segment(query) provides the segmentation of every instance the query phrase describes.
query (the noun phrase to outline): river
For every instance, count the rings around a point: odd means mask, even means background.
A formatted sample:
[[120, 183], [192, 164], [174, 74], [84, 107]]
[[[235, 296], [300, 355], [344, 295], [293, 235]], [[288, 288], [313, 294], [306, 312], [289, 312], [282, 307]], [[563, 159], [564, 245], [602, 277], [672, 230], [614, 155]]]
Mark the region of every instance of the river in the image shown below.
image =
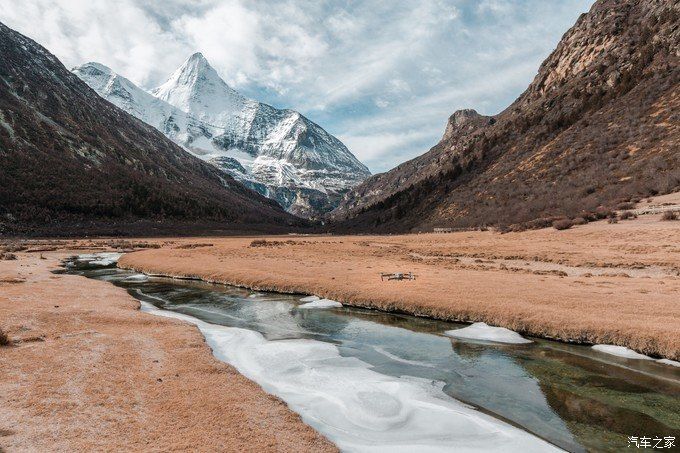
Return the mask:
[[115, 268], [114, 260], [89, 257], [66, 262], [67, 272], [109, 282], [123, 288], [142, 302], [142, 309], [155, 314], [180, 318], [198, 325], [217, 358], [235, 366], [241, 373], [260, 384], [266, 391], [280, 397], [308, 423], [346, 451], [546, 451], [555, 446], [568, 451], [618, 451], [628, 446], [628, 436], [665, 437], [680, 434], [680, 368], [645, 360], [623, 359], [587, 347], [533, 338], [530, 344], [520, 345], [451, 339], [442, 333], [465, 325], [356, 308], [300, 309], [302, 295], [257, 292], [237, 287], [143, 275]]

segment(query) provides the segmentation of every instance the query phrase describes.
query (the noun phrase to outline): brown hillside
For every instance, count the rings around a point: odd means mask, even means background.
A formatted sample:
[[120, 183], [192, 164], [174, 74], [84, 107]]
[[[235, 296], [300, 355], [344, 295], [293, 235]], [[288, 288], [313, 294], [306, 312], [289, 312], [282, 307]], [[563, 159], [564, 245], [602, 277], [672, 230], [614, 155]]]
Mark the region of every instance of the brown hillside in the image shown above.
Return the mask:
[[512, 105], [491, 120], [471, 128], [462, 134], [448, 134], [429, 152], [385, 174], [374, 176], [351, 192], [332, 216], [340, 222], [339, 228], [384, 231], [412, 231], [441, 226], [464, 227], [485, 225], [543, 226], [547, 218], [589, 216], [615, 207], [623, 201], [676, 190], [680, 187], [680, 58], [679, 27], [680, 7], [677, 3], [657, 0], [626, 1], [600, 0], [563, 37], [556, 49], [543, 64], [531, 85]]
[[468, 109], [457, 111], [451, 115], [448, 121], [444, 135], [440, 143], [424, 154], [401, 164], [389, 172], [377, 174], [370, 177], [347, 194], [339, 207], [330, 214], [331, 219], [340, 219], [355, 214], [363, 208], [379, 202], [407, 187], [412, 186], [426, 178], [436, 176], [446, 164], [456, 158], [478, 131], [490, 125], [495, 123], [495, 118], [478, 114], [475, 110]]
[[246, 227], [269, 231], [277, 231], [302, 222], [284, 211], [273, 202], [244, 187], [224, 173], [192, 156], [151, 127], [134, 118], [103, 99], [63, 66], [51, 53], [30, 39], [0, 24], [0, 194], [0, 234], [81, 234], [90, 232], [119, 234], [167, 231], [201, 229], [208, 225], [213, 229], [242, 229]]

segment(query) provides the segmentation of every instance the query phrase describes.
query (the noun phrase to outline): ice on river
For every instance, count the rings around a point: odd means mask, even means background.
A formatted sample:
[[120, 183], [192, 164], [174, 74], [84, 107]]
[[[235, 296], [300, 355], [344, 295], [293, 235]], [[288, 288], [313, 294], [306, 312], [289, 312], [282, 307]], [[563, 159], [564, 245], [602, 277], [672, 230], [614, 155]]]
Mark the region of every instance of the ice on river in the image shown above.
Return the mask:
[[337, 308], [342, 307], [341, 303], [333, 300], [327, 299], [316, 299], [318, 300], [311, 301], [298, 306], [297, 308], [304, 309], [316, 309]]
[[106, 252], [104, 253], [84, 254], [78, 255], [77, 260], [80, 261], [85, 261], [92, 265], [107, 266], [116, 263], [123, 254], [114, 252]]
[[680, 362], [668, 359], [660, 359], [655, 361], [658, 363], [676, 367], [680, 367]]
[[633, 359], [648, 360], [652, 360], [651, 357], [638, 353], [630, 349], [623, 346], [619, 346], [602, 344], [592, 346], [592, 349], [605, 353], [613, 355], [624, 358]]
[[144, 282], [149, 280], [149, 279], [148, 275], [144, 274], [134, 274], [124, 278], [125, 281], [136, 282]]
[[388, 376], [373, 371], [370, 365], [356, 358], [343, 357], [335, 345], [319, 341], [303, 339], [268, 341], [259, 332], [210, 324], [187, 315], [158, 309], [149, 303], [142, 303], [142, 309], [159, 315], [186, 320], [198, 326], [217, 358], [232, 365], [245, 376], [259, 384], [264, 390], [281, 398], [310, 425], [326, 436], [346, 452], [424, 452], [447, 451], [468, 452], [495, 451], [528, 453], [558, 450], [550, 444], [528, 433], [476, 410], [444, 394], [441, 383], [417, 378]]
[[621, 346], [599, 344], [592, 346], [592, 349], [605, 353], [616, 356], [629, 359], [646, 360], [654, 360], [660, 364], [677, 367], [680, 367], [680, 362], [675, 361], [668, 359], [660, 359], [656, 360], [646, 355], [638, 353], [628, 348]]
[[300, 301], [305, 303], [308, 302], [312, 302], [320, 300], [321, 298], [317, 296], [313, 295], [311, 296], [309, 296], [301, 298]]
[[531, 340], [526, 339], [517, 333], [506, 328], [490, 326], [483, 322], [478, 322], [464, 328], [446, 331], [445, 335], [455, 338], [461, 339], [478, 340], [502, 343], [521, 344], [531, 343]]

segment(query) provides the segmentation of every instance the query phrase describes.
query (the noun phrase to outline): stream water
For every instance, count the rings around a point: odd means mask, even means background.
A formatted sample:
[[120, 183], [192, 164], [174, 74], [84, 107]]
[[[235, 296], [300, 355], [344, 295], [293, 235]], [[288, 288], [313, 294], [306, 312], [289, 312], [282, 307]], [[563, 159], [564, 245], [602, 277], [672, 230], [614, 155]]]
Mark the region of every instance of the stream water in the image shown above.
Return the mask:
[[619, 451], [628, 447], [628, 436], [655, 438], [674, 436], [676, 446], [680, 440], [680, 368], [645, 360], [624, 359], [596, 351], [588, 347], [537, 339], [526, 346], [455, 340], [441, 334], [465, 325], [349, 307], [326, 309], [299, 309], [301, 295], [258, 292], [224, 285], [147, 276], [115, 268], [115, 262], [89, 259], [66, 262], [66, 272], [110, 282], [125, 289], [143, 303], [143, 310], [196, 322], [217, 357], [230, 363], [269, 392], [281, 397], [309, 423], [346, 451], [440, 451], [454, 447], [458, 451], [546, 451], [555, 446], [570, 451]]

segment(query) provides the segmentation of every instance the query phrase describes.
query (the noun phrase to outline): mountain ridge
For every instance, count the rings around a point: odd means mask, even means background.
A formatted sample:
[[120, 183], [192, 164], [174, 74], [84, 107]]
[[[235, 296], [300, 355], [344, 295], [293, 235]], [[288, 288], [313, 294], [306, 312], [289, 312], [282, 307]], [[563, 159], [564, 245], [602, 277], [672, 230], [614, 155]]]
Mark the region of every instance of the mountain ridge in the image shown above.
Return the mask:
[[306, 217], [317, 217], [335, 207], [344, 193], [371, 174], [339, 140], [300, 113], [290, 109], [279, 109], [245, 97], [228, 86], [200, 52], [192, 55], [158, 87], [147, 92], [128, 81], [134, 87], [133, 91], [145, 93], [164, 103], [163, 107], [149, 102], [131, 103], [125, 96], [111, 90], [101, 79], [121, 76], [110, 70], [102, 73], [100, 63], [90, 63], [74, 68], [73, 72], [92, 87], [103, 97], [162, 131], [167, 136], [196, 155], [220, 168], [251, 188], [275, 200], [290, 212]]
[[57, 58], [37, 43], [0, 23], [0, 154], [4, 162], [0, 170], [0, 234], [39, 234], [62, 235], [96, 232], [100, 234], [138, 234], [153, 231], [200, 231], [204, 229], [278, 231], [304, 226], [306, 223], [284, 212], [276, 203], [248, 189], [226, 174], [186, 152], [155, 129], [101, 98], [96, 92], [65, 68]]
[[412, 186], [441, 171], [442, 165], [456, 153], [461, 151], [466, 143], [481, 129], [494, 123], [496, 119], [492, 116], [481, 115], [473, 109], [464, 109], [455, 112], [449, 117], [442, 140], [451, 140], [456, 142], [455, 146], [448, 148], [437, 145], [427, 152], [421, 155], [400, 164], [388, 172], [373, 175], [347, 193], [337, 208], [327, 215], [330, 220], [338, 220], [355, 215], [366, 206], [380, 201], [395, 194], [405, 187]]
[[[580, 17], [541, 66], [528, 88], [507, 108], [492, 118], [494, 122], [463, 136], [446, 136], [427, 153], [382, 175], [374, 176], [351, 191], [330, 217], [339, 223], [337, 229], [385, 232], [423, 231], [436, 227], [468, 228], [490, 225], [503, 229], [522, 229], [549, 225], [557, 217], [594, 218], [607, 213], [622, 203], [659, 193], [666, 193], [680, 189], [679, 120], [680, 98], [679, 30], [678, 23], [680, 6], [657, 0], [626, 2], [615, 0], [597, 0], [588, 13]], [[381, 193], [385, 181], [397, 181], [405, 177], [402, 185]]]

